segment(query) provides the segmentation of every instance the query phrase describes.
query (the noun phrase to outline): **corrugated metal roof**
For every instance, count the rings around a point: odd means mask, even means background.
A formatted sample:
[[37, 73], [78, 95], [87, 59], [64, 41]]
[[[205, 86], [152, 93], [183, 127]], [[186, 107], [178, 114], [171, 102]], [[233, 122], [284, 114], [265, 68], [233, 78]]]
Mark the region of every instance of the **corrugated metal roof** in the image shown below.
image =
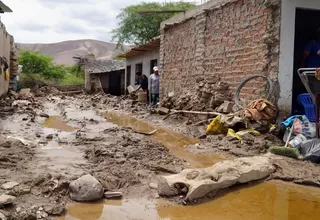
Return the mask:
[[88, 71], [90, 73], [103, 73], [116, 71], [125, 69], [125, 61], [121, 60], [93, 60], [87, 59], [84, 64], [86, 71]]
[[0, 7], [2, 11], [1, 12], [1, 13], [8, 12], [13, 12], [10, 8], [1, 1], [0, 2]]
[[123, 58], [128, 58], [136, 56], [144, 53], [148, 51], [150, 51], [157, 48], [160, 48], [160, 36], [154, 38], [148, 42], [142, 45], [140, 45], [136, 47], [132, 48], [127, 52], [123, 54], [118, 55], [118, 57]]

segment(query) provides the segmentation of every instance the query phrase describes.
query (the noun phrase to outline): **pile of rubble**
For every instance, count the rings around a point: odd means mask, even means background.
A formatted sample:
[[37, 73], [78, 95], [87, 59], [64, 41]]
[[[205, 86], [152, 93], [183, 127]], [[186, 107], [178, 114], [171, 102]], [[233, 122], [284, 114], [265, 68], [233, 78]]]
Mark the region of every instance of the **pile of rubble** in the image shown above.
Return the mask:
[[192, 89], [188, 88], [188, 91], [183, 92], [180, 96], [176, 96], [172, 93], [169, 93], [168, 96], [163, 99], [161, 106], [171, 109], [182, 110], [207, 111], [213, 111], [223, 103], [226, 101], [231, 100], [232, 95], [229, 89], [229, 85], [221, 81], [219, 77], [211, 76], [207, 78], [200, 78], [196, 79], [196, 86]]

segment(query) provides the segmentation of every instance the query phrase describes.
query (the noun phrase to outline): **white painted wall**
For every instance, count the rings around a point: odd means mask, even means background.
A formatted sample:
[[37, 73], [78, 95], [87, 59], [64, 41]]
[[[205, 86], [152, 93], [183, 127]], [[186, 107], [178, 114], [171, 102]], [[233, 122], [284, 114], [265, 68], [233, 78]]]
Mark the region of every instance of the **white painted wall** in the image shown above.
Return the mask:
[[279, 108], [286, 112], [291, 113], [293, 81], [294, 53], [294, 47], [295, 25], [295, 18], [296, 8], [313, 9], [320, 9], [320, 0], [282, 0], [281, 13], [281, 27], [280, 50], [279, 72], [280, 94], [280, 98], [278, 104]]
[[[126, 59], [126, 66], [130, 66], [131, 64], [131, 76], [130, 83], [132, 86], [135, 82], [136, 64], [142, 63], [143, 64], [143, 68], [142, 73], [149, 77], [150, 75], [150, 61], [153, 60], [157, 59], [159, 65], [159, 49], [154, 49], [154, 50], [146, 52], [140, 55], [132, 57]], [[126, 72], [125, 77], [126, 75], [125, 83], [127, 80], [127, 69], [126, 67]]]

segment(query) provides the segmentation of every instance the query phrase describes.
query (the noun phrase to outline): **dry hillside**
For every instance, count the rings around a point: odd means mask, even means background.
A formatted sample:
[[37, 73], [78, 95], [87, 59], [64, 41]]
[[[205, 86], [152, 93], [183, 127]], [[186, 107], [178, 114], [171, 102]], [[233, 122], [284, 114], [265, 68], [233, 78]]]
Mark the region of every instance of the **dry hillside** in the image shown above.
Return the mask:
[[80, 55], [85, 55], [91, 53], [95, 55], [98, 59], [110, 59], [121, 52], [120, 50], [116, 50], [116, 44], [95, 40], [75, 40], [71, 41], [66, 41], [57, 43], [45, 44], [29, 44], [17, 43], [18, 50], [25, 49], [33, 51], [39, 51], [44, 54], [52, 56], [57, 64], [72, 65], [74, 64], [73, 56]]

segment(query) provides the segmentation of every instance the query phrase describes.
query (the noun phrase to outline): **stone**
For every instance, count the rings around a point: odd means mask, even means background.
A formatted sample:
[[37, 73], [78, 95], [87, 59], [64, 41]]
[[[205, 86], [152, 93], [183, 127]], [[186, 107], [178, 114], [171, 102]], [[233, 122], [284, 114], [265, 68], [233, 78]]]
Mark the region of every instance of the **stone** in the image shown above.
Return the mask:
[[216, 163], [214, 166], [200, 169], [187, 169], [182, 171], [178, 174], [161, 177], [158, 183], [158, 192], [160, 196], [174, 196], [182, 194], [186, 194], [186, 201], [192, 201], [203, 197], [210, 193], [211, 195], [221, 189], [227, 188], [239, 183], [240, 184], [258, 180], [265, 178], [274, 172], [275, 168], [272, 164], [271, 159], [267, 156], [258, 156], [256, 157], [246, 157], [233, 160], [228, 160]]
[[20, 94], [18, 95], [27, 96], [30, 94], [31, 89], [29, 88], [24, 88], [26, 89], [21, 89], [19, 93]]
[[158, 114], [162, 115], [166, 115], [169, 114], [170, 110], [169, 109], [164, 107], [161, 107], [157, 109]]
[[168, 94], [168, 98], [173, 98], [175, 94], [173, 93], [175, 92], [169, 92]]
[[0, 211], [0, 220], [7, 220], [6, 216], [2, 213]]
[[122, 192], [105, 192], [104, 194], [105, 198], [110, 199], [111, 198], [115, 198], [122, 197]]
[[157, 189], [158, 188], [158, 184], [156, 183], [152, 183], [152, 181], [149, 185], [150, 189]]
[[12, 181], [13, 182], [8, 182], [2, 185], [1, 188], [5, 190], [9, 190], [14, 188], [14, 187], [19, 185], [19, 183]]
[[7, 205], [11, 205], [12, 204], [16, 201], [16, 197], [4, 194], [3, 194], [1, 195], [0, 196], [0, 207]]
[[60, 216], [65, 214], [67, 210], [66, 211], [65, 205], [61, 204], [57, 204], [59, 205], [48, 205], [44, 206], [44, 211], [49, 214], [52, 215]]
[[98, 180], [89, 174], [85, 175], [70, 183], [69, 187], [70, 193], [70, 198], [75, 201], [81, 202], [98, 200], [102, 198], [104, 193], [104, 190], [102, 186]]
[[233, 108], [234, 104], [232, 102], [228, 101], [223, 101], [225, 102], [221, 104], [217, 111], [222, 113], [226, 113], [227, 114], [232, 112], [233, 110]]

